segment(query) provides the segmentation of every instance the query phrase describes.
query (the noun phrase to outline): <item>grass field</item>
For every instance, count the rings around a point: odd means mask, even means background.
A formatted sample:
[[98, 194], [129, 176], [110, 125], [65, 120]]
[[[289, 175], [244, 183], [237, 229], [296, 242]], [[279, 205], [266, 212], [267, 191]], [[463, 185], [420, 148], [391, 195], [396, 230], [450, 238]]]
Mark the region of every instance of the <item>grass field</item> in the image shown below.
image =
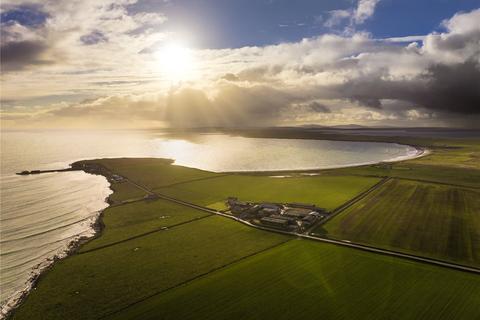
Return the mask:
[[142, 190], [129, 183], [123, 182], [125, 183], [117, 183], [111, 184], [111, 189], [115, 192], [108, 199], [113, 203], [121, 203], [122, 201], [140, 199], [144, 197], [146, 193]]
[[96, 319], [108, 313], [128, 305], [133, 302], [186, 281], [283, 242], [291, 238], [276, 234], [259, 231], [220, 217], [208, 217], [169, 230], [156, 233], [99, 250], [75, 255], [59, 262], [41, 280], [36, 290], [32, 291], [25, 303], [14, 315], [13, 319]]
[[326, 235], [331, 238], [344, 239], [362, 243], [411, 253], [480, 267], [480, 191], [465, 189], [450, 186], [393, 179], [313, 232]]
[[480, 170], [466, 168], [435, 165], [431, 165], [406, 161], [394, 164], [384, 165], [376, 165], [338, 169], [325, 171], [324, 174], [339, 175], [339, 174], [346, 175], [379, 176], [388, 176], [406, 179], [436, 182], [436, 183], [456, 185], [480, 189]]
[[234, 196], [245, 201], [297, 202], [312, 203], [329, 210], [334, 209], [358, 194], [368, 189], [380, 180], [379, 178], [348, 176], [325, 176], [282, 178], [274, 178], [266, 176], [231, 175], [216, 178], [184, 183], [169, 187], [155, 189], [157, 192], [194, 203], [219, 209], [228, 196]]
[[107, 159], [95, 160], [95, 162], [103, 165], [117, 174], [128, 177], [138, 183], [152, 189], [181, 182], [217, 176], [220, 174], [184, 167], [171, 165], [171, 161], [166, 159], [142, 158], [137, 158], [133, 159], [127, 158], [123, 158], [119, 159]]
[[474, 275], [345, 248], [302, 240], [294, 240], [261, 254], [242, 261], [228, 268], [151, 298], [113, 315], [109, 319], [269, 319], [475, 319], [480, 318], [480, 277]]
[[89, 242], [83, 246], [80, 251], [86, 251], [121, 241], [166, 227], [168, 227], [187, 222], [202, 217], [210, 215], [205, 212], [189, 208], [163, 200], [155, 200], [157, 201], [133, 203], [115, 207], [107, 208], [104, 212], [103, 220], [105, 227], [100, 238]]

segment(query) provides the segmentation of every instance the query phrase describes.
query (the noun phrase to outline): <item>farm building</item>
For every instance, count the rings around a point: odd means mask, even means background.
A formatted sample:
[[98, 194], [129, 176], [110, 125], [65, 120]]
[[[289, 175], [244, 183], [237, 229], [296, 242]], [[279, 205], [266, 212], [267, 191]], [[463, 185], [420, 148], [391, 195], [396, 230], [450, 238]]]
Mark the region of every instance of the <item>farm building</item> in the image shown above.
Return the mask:
[[289, 208], [285, 210], [284, 209], [283, 215], [294, 218], [299, 219], [301, 219], [309, 215], [312, 211], [308, 209], [298, 208]]
[[261, 223], [267, 226], [269, 226], [277, 228], [285, 229], [287, 228], [289, 223], [288, 220], [284, 219], [269, 217], [264, 217], [260, 219]]

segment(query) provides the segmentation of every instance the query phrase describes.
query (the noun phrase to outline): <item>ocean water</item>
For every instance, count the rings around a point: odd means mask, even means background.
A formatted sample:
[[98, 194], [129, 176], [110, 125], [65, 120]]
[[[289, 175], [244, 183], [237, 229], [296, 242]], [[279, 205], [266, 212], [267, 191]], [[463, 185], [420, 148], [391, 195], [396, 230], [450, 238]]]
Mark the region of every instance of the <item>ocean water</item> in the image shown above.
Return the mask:
[[97, 132], [75, 131], [2, 131], [1, 142], [0, 253], [0, 269], [1, 315], [11, 308], [21, 293], [30, 289], [32, 278], [52, 262], [55, 257], [63, 257], [70, 244], [82, 237], [91, 237], [94, 233], [92, 226], [101, 210], [107, 207], [105, 200], [111, 192], [105, 178], [80, 172], [69, 172], [24, 176], [14, 175], [21, 170], [64, 168], [76, 160], [112, 157], [154, 157], [175, 159], [175, 164], [219, 172], [230, 171], [260, 171], [328, 168], [373, 163], [381, 161], [406, 159], [417, 155], [416, 148], [396, 144], [285, 139], [260, 139], [237, 137], [216, 134], [173, 137], [160, 132], [144, 131], [107, 131]]

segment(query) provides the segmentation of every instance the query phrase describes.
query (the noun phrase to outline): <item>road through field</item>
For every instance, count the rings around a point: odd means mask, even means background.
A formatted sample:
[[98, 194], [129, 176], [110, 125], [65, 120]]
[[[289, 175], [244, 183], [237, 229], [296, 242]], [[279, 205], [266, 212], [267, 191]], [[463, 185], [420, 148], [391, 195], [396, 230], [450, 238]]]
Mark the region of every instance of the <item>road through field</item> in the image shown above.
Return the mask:
[[[252, 227], [266, 231], [289, 235], [311, 240], [324, 242], [375, 253], [380, 254], [388, 255], [396, 257], [435, 265], [473, 273], [480, 274], [480, 269], [475, 268], [453, 263], [446, 262], [438, 260], [394, 251], [360, 244], [348, 241], [330, 239], [309, 234], [305, 234], [290, 232], [259, 226], [230, 215], [215, 210], [178, 199], [155, 192], [146, 187], [139, 184], [127, 177], [124, 177], [128, 182], [141, 189], [149, 194], [165, 200], [199, 210], [231, 219]], [[391, 178], [385, 178], [368, 190], [338, 208], [338, 213], [359, 200], [389, 180]]]

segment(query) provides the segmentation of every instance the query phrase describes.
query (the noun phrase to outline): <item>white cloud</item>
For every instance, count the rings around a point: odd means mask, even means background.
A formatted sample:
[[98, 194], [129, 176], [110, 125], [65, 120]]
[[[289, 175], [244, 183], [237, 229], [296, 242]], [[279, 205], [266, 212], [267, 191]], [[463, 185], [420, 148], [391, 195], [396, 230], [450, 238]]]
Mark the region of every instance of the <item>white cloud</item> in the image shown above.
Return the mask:
[[323, 24], [326, 27], [330, 28], [334, 28], [347, 22], [344, 31], [345, 34], [350, 34], [354, 33], [356, 26], [363, 24], [367, 20], [371, 18], [374, 14], [376, 6], [381, 0], [358, 0], [357, 6], [355, 8], [351, 8], [342, 10], [335, 10], [329, 11], [329, 15]]
[[397, 37], [393, 37], [382, 39], [381, 40], [389, 42], [394, 42], [392, 43], [401, 42], [399, 43], [412, 42], [422, 41], [427, 37], [424, 35], [418, 35], [416, 36], [411, 36]]
[[480, 62], [480, 9], [476, 9], [471, 12], [465, 13], [457, 13], [450, 20], [445, 20], [442, 24], [447, 28], [447, 32], [441, 33], [433, 33], [426, 36], [424, 40], [424, 44], [422, 49], [424, 54], [428, 55], [438, 63], [458, 63], [470, 59]]
[[375, 9], [376, 6], [380, 0], [359, 0], [357, 7], [354, 12], [353, 17], [355, 24], [361, 24], [365, 22], [365, 21], [373, 16]]
[[352, 15], [352, 14], [351, 10], [333, 10], [329, 12], [329, 16], [327, 20], [325, 21], [323, 25], [329, 28], [332, 28], [337, 26], [342, 23], [347, 19], [351, 19]]

